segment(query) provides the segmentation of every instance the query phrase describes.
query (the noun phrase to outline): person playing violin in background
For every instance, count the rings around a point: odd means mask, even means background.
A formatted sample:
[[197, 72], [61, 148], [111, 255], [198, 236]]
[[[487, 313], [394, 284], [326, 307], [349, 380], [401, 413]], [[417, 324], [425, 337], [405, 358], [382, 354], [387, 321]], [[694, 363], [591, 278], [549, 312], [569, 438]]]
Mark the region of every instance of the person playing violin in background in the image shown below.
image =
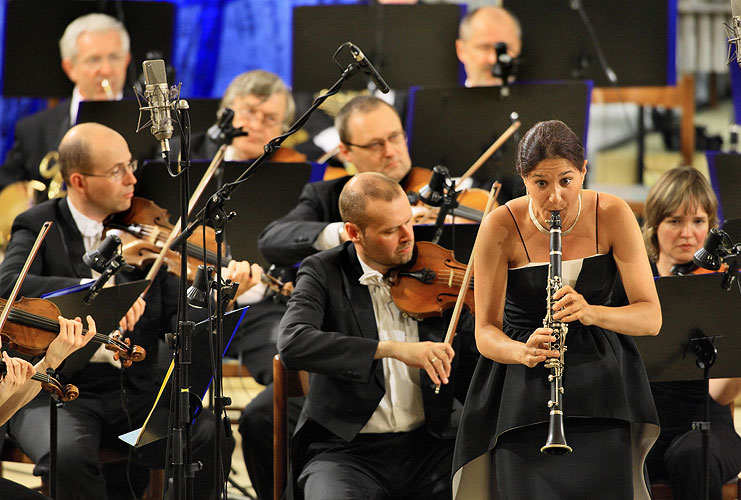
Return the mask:
[[[32, 297], [77, 284], [94, 276], [82, 260], [84, 253], [96, 248], [104, 236], [104, 221], [111, 215], [129, 208], [134, 192], [136, 163], [124, 138], [110, 128], [94, 123], [84, 123], [71, 128], [63, 138], [59, 148], [61, 172], [68, 187], [68, 196], [46, 201], [19, 215], [14, 221], [11, 241], [4, 260], [0, 266], [0, 294], [8, 295], [20, 271], [39, 229], [47, 219], [54, 222], [38, 252], [21, 287], [20, 296]], [[141, 346], [148, 352], [146, 358], [125, 369], [112, 360], [110, 352], [98, 350], [80, 369], [68, 374], [68, 381], [79, 387], [81, 395], [73, 404], [66, 405], [59, 411], [59, 500], [106, 499], [106, 483], [97, 452], [102, 442], [109, 446], [123, 446], [116, 436], [140, 427], [152, 406], [159, 388], [161, 367], [157, 365], [159, 340], [166, 332], [175, 331], [179, 281], [162, 270], [153, 281], [144, 299], [139, 298], [129, 311], [121, 313], [124, 331], [133, 344]], [[49, 437], [48, 403], [46, 398], [36, 397], [10, 420], [9, 433], [36, 465], [35, 475], [48, 475]], [[195, 422], [193, 429], [193, 457], [205, 464], [195, 484], [195, 498], [209, 498], [212, 494], [214, 424], [210, 413], [206, 410]], [[165, 458], [166, 439], [135, 450], [133, 455], [144, 465], [162, 464]], [[241, 290], [252, 285], [249, 276], [249, 265], [237, 263], [224, 276], [239, 282]], [[143, 270], [117, 274], [117, 282], [143, 278]], [[231, 454], [223, 458], [228, 472]]]
[[[83, 325], [79, 318], [71, 320], [58, 316], [60, 328], [59, 334], [49, 345], [45, 355], [35, 366], [23, 359], [11, 357], [5, 350], [2, 354], [2, 361], [4, 365], [4, 374], [0, 382], [0, 426], [5, 424], [16, 411], [34, 398], [40, 392], [41, 384], [30, 379], [37, 373], [46, 373], [47, 369], [56, 370], [65, 358], [72, 353], [85, 346], [97, 332], [93, 317], [87, 316], [88, 332], [83, 334]], [[8, 479], [0, 478], [0, 500], [44, 500], [46, 497]], [[0, 427], [4, 440], [5, 427]]]
[[[346, 103], [336, 117], [335, 124], [340, 136], [340, 154], [345, 162], [352, 163], [358, 173], [369, 172], [381, 172], [406, 187], [412, 169], [412, 164], [406, 144], [406, 136], [399, 117], [394, 108], [379, 98], [370, 96], [359, 96]], [[283, 266], [289, 266], [316, 252], [334, 247], [348, 240], [338, 207], [339, 196], [345, 184], [353, 177], [349, 175], [340, 178], [307, 184], [302, 191], [297, 205], [285, 216], [271, 223], [260, 236], [258, 243], [263, 255], [272, 263]]]
[[[454, 409], [460, 407], [477, 354], [472, 340], [470, 316], [462, 323], [452, 345], [441, 341], [445, 334], [445, 321], [439, 317], [418, 322], [403, 314], [392, 301], [384, 276], [394, 267], [407, 263], [413, 256], [412, 210], [397, 180], [375, 172], [365, 172], [348, 181], [340, 194], [339, 205], [349, 242], [305, 259], [299, 269], [297, 283], [281, 325], [279, 352], [287, 369], [311, 371], [310, 388], [293, 440], [292, 457], [298, 483], [306, 499], [389, 498], [450, 499], [450, 470], [456, 421]], [[442, 384], [441, 394], [433, 395], [435, 384]]]
[[[644, 239], [655, 276], [691, 273], [693, 254], [702, 247], [710, 227], [717, 226], [717, 200], [706, 178], [694, 167], [678, 167], [664, 173], [649, 191], [645, 205], [643, 231]], [[650, 480], [668, 480], [675, 500], [694, 500], [702, 497], [702, 476], [701, 431], [692, 429], [692, 421], [704, 421], [703, 403], [708, 394], [703, 380], [691, 381], [650, 383], [661, 424], [661, 434], [646, 458]], [[741, 392], [741, 379], [714, 379], [709, 380], [710, 397], [710, 500], [720, 500], [722, 485], [737, 475], [741, 469], [741, 439], [736, 432], [729, 405]]]

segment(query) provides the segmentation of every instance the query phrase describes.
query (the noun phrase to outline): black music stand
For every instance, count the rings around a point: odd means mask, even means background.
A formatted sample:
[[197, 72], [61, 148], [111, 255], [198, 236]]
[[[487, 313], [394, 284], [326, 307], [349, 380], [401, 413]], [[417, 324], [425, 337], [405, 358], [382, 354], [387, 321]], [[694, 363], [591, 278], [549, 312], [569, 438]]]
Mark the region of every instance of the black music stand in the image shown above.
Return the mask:
[[[149, 414], [142, 428], [130, 432], [119, 436], [121, 440], [137, 448], [166, 437], [171, 430], [168, 423], [170, 415], [171, 374], [174, 368], [174, 360], [166, 374], [157, 397]], [[189, 374], [193, 393], [203, 400], [213, 381], [213, 370], [209, 363], [210, 357], [205, 355], [192, 357]], [[240, 325], [247, 315], [247, 307], [228, 312], [224, 316], [224, 329], [226, 333], [221, 354], [222, 358], [228, 348], [232, 339]], [[210, 352], [211, 334], [209, 330], [209, 319], [197, 324], [193, 332], [193, 351], [202, 354]], [[195, 409], [193, 418], [197, 417], [201, 409], [200, 401], [198, 405], [191, 405]]]
[[[126, 139], [133, 157], [140, 160], [160, 158], [160, 143], [145, 129], [140, 133], [136, 133], [136, 121], [139, 114], [139, 103], [134, 99], [127, 99], [120, 101], [84, 101], [80, 103], [78, 112], [77, 123], [94, 122], [108, 126], [119, 133]], [[203, 133], [214, 124], [220, 101], [219, 99], [188, 99], [191, 128], [194, 134]], [[169, 175], [167, 183], [171, 182]], [[178, 213], [177, 209], [172, 213]]]
[[[240, 216], [238, 225], [231, 231], [227, 230], [226, 236], [232, 253], [238, 260], [246, 260], [258, 263], [266, 269], [269, 264], [258, 249], [257, 240], [263, 229], [271, 222], [283, 216], [294, 207], [304, 186], [313, 175], [311, 165], [304, 163], [272, 163], [268, 162], [252, 176], [226, 204], [224, 209], [228, 212], [235, 211]], [[171, 214], [177, 214], [178, 197], [176, 192], [161, 188], [170, 179], [162, 162], [146, 162], [137, 173], [138, 182], [136, 188], [137, 195], [150, 199], [161, 207], [169, 210]], [[223, 174], [222, 182], [232, 182], [246, 169], [246, 164], [235, 162], [224, 162], [221, 167]], [[204, 194], [194, 208], [193, 213], [197, 213], [206, 204], [206, 196], [216, 191], [220, 185], [216, 173], [205, 189]], [[208, 162], [192, 161], [190, 168], [192, 179], [200, 179], [208, 166]]]
[[[95, 1], [51, 2], [47, 0], [12, 0], [6, 2], [3, 74], [3, 87], [2, 92], [4, 96], [55, 97], [69, 97], [74, 87], [62, 70], [59, 49], [59, 40], [68, 24], [80, 16], [94, 12], [102, 12], [117, 19], [121, 14], [130, 37], [132, 59], [128, 73], [136, 75], [134, 68], [139, 68], [149, 51], [158, 51], [167, 60], [171, 59], [175, 12], [175, 6], [169, 2], [147, 1], [127, 1], [105, 2]], [[29, 36], [30, 29], [34, 36]]]
[[[455, 53], [455, 44], [462, 7], [458, 5], [382, 5], [372, 1], [364, 5], [341, 5], [296, 7], [293, 11], [293, 90], [314, 92], [326, 87], [326, 76], [336, 73], [336, 66], [324, 55], [333, 53], [338, 46], [349, 40], [363, 49], [364, 53], [392, 89], [405, 89], [413, 85], [456, 85], [462, 82], [462, 70]], [[345, 89], [366, 89], [366, 79], [359, 78], [344, 84]]]
[[[438, 243], [442, 247], [453, 250], [456, 260], [462, 263], [466, 264], [469, 260], [478, 231], [480, 225], [477, 223], [463, 223], [459, 224], [447, 224], [443, 225], [442, 235]], [[415, 241], [431, 241], [435, 235], [437, 227], [433, 224], [415, 224], [413, 227], [415, 237]]]
[[[718, 198], [719, 203], [718, 214], [720, 220], [741, 219], [741, 200], [738, 195], [741, 190], [741, 154], [735, 153], [725, 153], [714, 151], [707, 151], [706, 156], [708, 163], [708, 170], [711, 184]], [[734, 238], [735, 242], [739, 238]]]
[[501, 97], [499, 87], [481, 87], [477, 88], [445, 87], [411, 88], [406, 125], [410, 154], [416, 165], [432, 168], [436, 165], [445, 165], [453, 176], [461, 176], [511, 124], [511, 113], [516, 112], [521, 123], [519, 131], [486, 162], [474, 176], [478, 179], [500, 180], [503, 184], [500, 196], [505, 201], [525, 193], [520, 184], [513, 182], [516, 146], [522, 134], [538, 121], [558, 119], [566, 123], [586, 144], [591, 88], [591, 82], [572, 82], [528, 83], [516, 82], [511, 85], [509, 97]]
[[[738, 362], [741, 352], [741, 317], [738, 313], [741, 308], [741, 295], [734, 290], [727, 292], [722, 287], [725, 273], [662, 277], [655, 281], [661, 304], [663, 323], [658, 337], [639, 337], [635, 338], [651, 382], [698, 380], [704, 380], [707, 389], [709, 378], [731, 378], [741, 376], [741, 366]], [[709, 478], [708, 447], [710, 426], [708, 393], [704, 405], [704, 421], [692, 423], [694, 429], [700, 429], [702, 438], [702, 459], [705, 489], [704, 499], [708, 497]]]
[[[522, 44], [521, 63], [516, 77], [520, 80], [549, 80], [564, 79], [593, 80], [596, 86], [613, 86], [604, 73], [594, 44], [576, 7], [580, 4], [594, 28], [595, 35], [607, 61], [617, 77], [617, 86], [659, 86], [674, 85], [676, 78], [676, 34], [677, 0], [638, 2], [634, 0], [613, 0], [609, 2], [593, 2], [578, 0], [547, 2], [540, 0], [504, 0], [503, 5], [517, 17], [522, 27]], [[636, 16], [636, 9], [640, 4], [640, 14]]]

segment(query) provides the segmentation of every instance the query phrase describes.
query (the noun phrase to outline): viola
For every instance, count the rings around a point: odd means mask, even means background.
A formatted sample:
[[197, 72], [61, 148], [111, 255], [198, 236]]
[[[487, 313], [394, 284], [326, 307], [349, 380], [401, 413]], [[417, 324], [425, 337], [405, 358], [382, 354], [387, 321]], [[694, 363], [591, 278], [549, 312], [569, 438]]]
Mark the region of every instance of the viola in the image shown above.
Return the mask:
[[[170, 221], [169, 211], [144, 198], [134, 196], [130, 209], [115, 215], [105, 224], [109, 232], [114, 232], [122, 241], [122, 254], [128, 264], [141, 268], [153, 263], [164, 248], [174, 226]], [[198, 265], [203, 263], [203, 243], [202, 228], [198, 228], [186, 242], [187, 268], [187, 280], [193, 282]], [[180, 252], [166, 248], [163, 261], [167, 266], [168, 271], [178, 276], [180, 275]], [[209, 264], [216, 264], [216, 249], [215, 232], [213, 228], [206, 226], [206, 259]], [[224, 257], [224, 265], [228, 265], [228, 260]]]
[[[421, 241], [416, 243], [411, 261], [391, 271], [389, 279], [391, 295], [396, 305], [401, 311], [414, 318], [423, 318], [442, 315], [444, 311], [454, 306], [466, 272], [466, 265], [455, 260], [453, 251], [430, 242]], [[474, 303], [473, 282], [472, 279], [464, 295], [464, 304], [474, 314], [475, 308]]]
[[[19, 352], [35, 356], [39, 356], [44, 354], [53, 340], [57, 337], [60, 326], [57, 318], [60, 316], [60, 311], [54, 303], [46, 299], [25, 297], [13, 303], [8, 314], [7, 320], [0, 333], [4, 345]], [[102, 344], [109, 350], [114, 352], [114, 360], [123, 359], [123, 365], [127, 367], [131, 366], [132, 362], [144, 360], [147, 351], [138, 346], [131, 346], [129, 339], [121, 340], [120, 335], [116, 333], [112, 336], [96, 333], [91, 341]], [[4, 312], [8, 301], [0, 298], [0, 306]], [[88, 333], [87, 329], [83, 328], [83, 334]]]
[[[30, 379], [40, 382], [43, 389], [55, 395], [64, 402], [75, 400], [79, 395], [79, 391], [77, 387], [71, 384], [62, 385], [57, 379], [49, 375], [38, 372], [35, 372]], [[0, 359], [0, 375], [4, 376], [7, 372], [7, 366], [4, 360]]]

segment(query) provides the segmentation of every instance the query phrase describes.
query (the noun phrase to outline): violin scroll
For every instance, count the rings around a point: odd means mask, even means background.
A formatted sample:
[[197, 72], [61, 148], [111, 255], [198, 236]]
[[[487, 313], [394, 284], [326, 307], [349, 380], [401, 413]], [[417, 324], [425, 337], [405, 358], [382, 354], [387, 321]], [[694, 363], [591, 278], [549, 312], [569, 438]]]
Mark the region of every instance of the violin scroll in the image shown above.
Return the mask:
[[146, 350], [138, 345], [131, 346], [131, 341], [129, 338], [121, 339], [121, 335], [119, 331], [110, 336], [110, 342], [105, 345], [105, 349], [112, 351], [114, 360], [123, 360], [122, 362], [123, 366], [127, 368], [131, 366], [133, 362], [139, 362], [146, 358]]

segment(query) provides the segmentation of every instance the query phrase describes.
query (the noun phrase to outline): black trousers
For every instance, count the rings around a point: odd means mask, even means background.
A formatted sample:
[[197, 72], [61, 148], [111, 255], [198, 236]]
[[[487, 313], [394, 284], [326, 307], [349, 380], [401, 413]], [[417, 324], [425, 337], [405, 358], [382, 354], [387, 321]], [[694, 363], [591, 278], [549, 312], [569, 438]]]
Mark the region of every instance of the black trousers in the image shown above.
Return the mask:
[[[253, 487], [259, 500], [273, 500], [273, 385], [271, 382], [267, 387], [256, 396], [245, 408], [240, 418], [239, 425], [239, 431], [242, 438], [242, 448], [245, 464]], [[292, 435], [301, 412], [303, 404], [305, 398], [292, 397], [288, 402], [288, 433]]]
[[335, 437], [313, 443], [308, 450], [309, 459], [299, 477], [298, 482], [303, 491], [306, 500], [348, 500], [352, 499], [375, 500], [390, 499], [449, 500], [452, 496], [450, 479], [451, 475], [454, 440], [441, 440], [433, 436], [423, 427], [411, 432], [378, 434], [359, 434], [351, 443]]
[[48, 498], [34, 491], [29, 489], [24, 486], [4, 478], [0, 478], [0, 500], [48, 500]]
[[[111, 366], [101, 366], [96, 368], [101, 376], [97, 382], [107, 379], [109, 390], [94, 392], [81, 390], [80, 397], [58, 409], [57, 500], [106, 500], [106, 484], [101, 464], [98, 459], [98, 449], [102, 446], [128, 450], [128, 445], [119, 440], [118, 436], [141, 426], [154, 401], [154, 394], [130, 394], [124, 399], [127, 410], [125, 411], [117, 373], [110, 374], [110, 370], [117, 370]], [[10, 421], [8, 431], [17, 444], [35, 462], [34, 474], [38, 476], [48, 475], [50, 446], [49, 405], [48, 395], [42, 393], [15, 414]], [[214, 456], [213, 452], [215, 427], [212, 413], [205, 411], [195, 421], [192, 432], [193, 458], [203, 463], [203, 469], [197, 473], [194, 483], [194, 498], [201, 499], [212, 498], [214, 489]], [[133, 459], [142, 466], [164, 468], [168, 460], [166, 456], [167, 438], [133, 450]], [[225, 475], [230, 470], [231, 446], [225, 446]]]

